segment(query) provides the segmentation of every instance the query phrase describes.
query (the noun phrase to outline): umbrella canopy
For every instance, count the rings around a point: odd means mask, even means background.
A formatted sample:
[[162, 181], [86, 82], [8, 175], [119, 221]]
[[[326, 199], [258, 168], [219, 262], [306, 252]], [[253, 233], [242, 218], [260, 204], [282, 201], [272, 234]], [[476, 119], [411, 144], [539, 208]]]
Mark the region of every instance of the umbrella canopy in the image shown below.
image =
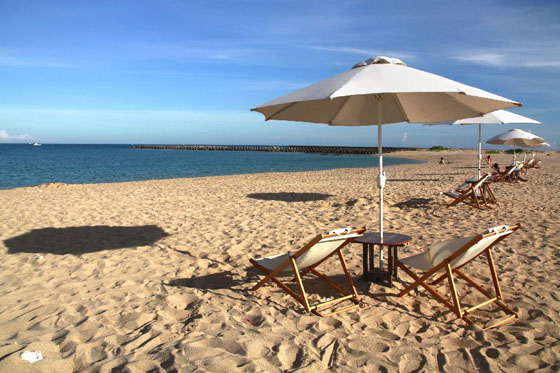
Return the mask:
[[515, 146], [526, 147], [535, 147], [544, 146], [541, 144], [546, 143], [544, 139], [531, 133], [518, 129], [512, 129], [487, 140], [487, 144], [502, 145], [514, 145], [514, 160], [516, 157]]
[[[480, 116], [499, 109], [522, 106], [519, 103], [467, 85], [430, 73], [408, 67], [399, 59], [383, 57], [377, 57], [355, 65], [352, 69], [307, 87], [272, 100], [251, 110], [261, 112], [267, 119], [308, 122], [344, 126], [359, 126], [385, 124], [401, 122], [424, 123], [433, 123]], [[380, 108], [376, 104], [379, 100], [382, 104]], [[379, 119], [379, 109], [383, 114]]]
[[355, 126], [378, 125], [378, 140], [379, 172], [378, 181], [380, 201], [379, 208], [379, 233], [383, 241], [383, 189], [385, 185], [385, 177], [382, 160], [382, 124], [405, 122], [428, 123], [447, 121], [478, 116], [500, 109], [521, 106], [518, 102], [436, 75], [409, 67], [399, 59], [381, 56], [369, 59], [357, 64], [350, 70], [294, 92], [285, 95], [252, 109], [263, 114], [268, 121], [269, 119], [317, 123], [323, 123], [335, 126]]
[[524, 147], [537, 147], [546, 141], [544, 139], [531, 133], [517, 129], [511, 129], [492, 138], [485, 142], [489, 144], [500, 145], [510, 145]]
[[499, 110], [486, 114], [481, 117], [462, 119], [454, 121], [452, 124], [468, 125], [475, 124], [542, 124], [539, 121], [517, 114], [504, 110]]
[[541, 122], [504, 110], [499, 110], [474, 118], [460, 119], [450, 123], [436, 123], [439, 124], [448, 124], [469, 125], [478, 124], [478, 177], [480, 180], [481, 174], [481, 160], [482, 156], [481, 145], [481, 128], [482, 124], [540, 124]]
[[535, 147], [550, 147], [550, 144], [546, 142], [544, 142], [540, 144]]

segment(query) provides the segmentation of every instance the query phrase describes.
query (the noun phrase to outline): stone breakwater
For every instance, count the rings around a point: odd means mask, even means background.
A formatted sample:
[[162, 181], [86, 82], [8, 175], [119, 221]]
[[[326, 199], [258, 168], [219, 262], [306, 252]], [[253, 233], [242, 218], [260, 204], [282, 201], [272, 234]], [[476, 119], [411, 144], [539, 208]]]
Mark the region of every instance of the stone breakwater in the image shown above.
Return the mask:
[[[217, 151], [250, 151], [273, 152], [304, 153], [333, 154], [377, 154], [377, 147], [353, 147], [331, 146], [255, 146], [233, 145], [138, 145], [132, 147], [136, 149], [148, 149], [171, 150], [194, 150]], [[383, 153], [388, 153], [400, 151], [404, 151], [417, 150], [417, 148], [391, 147], [383, 147]]]

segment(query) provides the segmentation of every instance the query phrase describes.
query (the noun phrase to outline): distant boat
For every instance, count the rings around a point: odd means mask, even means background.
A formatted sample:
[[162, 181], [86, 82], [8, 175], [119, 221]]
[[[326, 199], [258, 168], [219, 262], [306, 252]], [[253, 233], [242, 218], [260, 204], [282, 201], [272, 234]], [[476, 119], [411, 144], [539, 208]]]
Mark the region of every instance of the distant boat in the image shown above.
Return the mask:
[[36, 142], [32, 144], [34, 145], [32, 146], [41, 146], [41, 144]]

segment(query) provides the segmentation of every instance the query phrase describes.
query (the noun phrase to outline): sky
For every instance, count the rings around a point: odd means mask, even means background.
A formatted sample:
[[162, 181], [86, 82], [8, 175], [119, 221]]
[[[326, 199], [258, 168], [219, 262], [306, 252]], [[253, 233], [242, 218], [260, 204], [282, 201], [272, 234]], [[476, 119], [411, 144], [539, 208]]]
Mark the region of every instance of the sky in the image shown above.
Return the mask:
[[[543, 125], [489, 125], [483, 127], [483, 140], [511, 128], [522, 128], [543, 137], [557, 150], [560, 144], [560, 1], [352, 1], [338, 0], [304, 1], [226, 0], [222, 1], [138, 0], [103, 1], [0, 0], [0, 142], [89, 143], [212, 144], [377, 146], [376, 127], [330, 127], [326, 125], [264, 120], [263, 115], [249, 110], [277, 97], [350, 69], [356, 63], [378, 55], [400, 58], [409, 66], [434, 73], [524, 103], [513, 112], [542, 121]], [[462, 148], [476, 148], [478, 132], [477, 126], [430, 126], [403, 123], [384, 126], [382, 145], [400, 147], [429, 147], [437, 145]]]

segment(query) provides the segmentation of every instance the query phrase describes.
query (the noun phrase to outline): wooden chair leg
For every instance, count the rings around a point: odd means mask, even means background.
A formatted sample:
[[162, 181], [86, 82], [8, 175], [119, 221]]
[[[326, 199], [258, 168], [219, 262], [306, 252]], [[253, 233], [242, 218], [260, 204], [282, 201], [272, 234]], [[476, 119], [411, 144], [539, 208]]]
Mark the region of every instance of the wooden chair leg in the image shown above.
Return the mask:
[[445, 267], [447, 275], [451, 294], [454, 305], [454, 309], [453, 309], [458, 318], [460, 318], [463, 316], [460, 303], [458, 294], [454, 281], [451, 267], [449, 263], [447, 262]]
[[415, 280], [415, 282], [406, 288], [397, 295], [401, 297], [408, 293], [411, 290], [421, 285], [423, 287], [435, 298], [446, 306], [451, 310], [454, 310], [454, 306], [450, 303], [430, 285], [424, 282], [426, 274], [422, 278], [418, 276], [411, 271], [398, 260], [396, 264]]
[[340, 262], [342, 267], [349, 286], [353, 295], [357, 298], [358, 296], [357, 290], [353, 282], [351, 275], [348, 270], [348, 268], [341, 250], [338, 250], [338, 254]]
[[291, 258], [291, 262], [294, 272], [296, 278], [296, 282], [299, 288], [303, 302], [303, 304], [307, 312], [311, 312], [311, 308], [301, 279], [297, 265], [296, 261], [292, 256]]
[[498, 277], [494, 263], [491, 252], [490, 250], [486, 250], [486, 254], [489, 266], [490, 267], [490, 271], [496, 295], [499, 299], [502, 299], [503, 297]]

